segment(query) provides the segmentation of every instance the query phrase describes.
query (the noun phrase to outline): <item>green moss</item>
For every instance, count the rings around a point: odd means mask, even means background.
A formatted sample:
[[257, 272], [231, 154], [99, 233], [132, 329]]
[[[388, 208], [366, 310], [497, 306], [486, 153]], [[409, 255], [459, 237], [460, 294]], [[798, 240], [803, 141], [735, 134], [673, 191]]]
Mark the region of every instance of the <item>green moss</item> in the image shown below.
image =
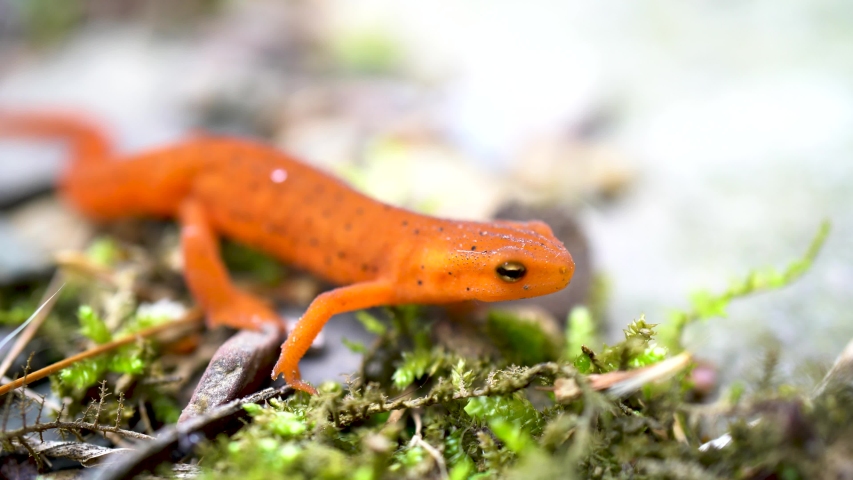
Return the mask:
[[102, 357], [81, 361], [59, 372], [58, 378], [61, 383], [52, 385], [54, 390], [58, 395], [68, 396], [69, 392], [65, 387], [70, 387], [76, 390], [83, 390], [98, 383], [106, 372], [109, 359]]
[[579, 306], [572, 309], [568, 317], [568, 321], [566, 325], [566, 341], [565, 354], [566, 358], [574, 358], [581, 354], [583, 346], [591, 346], [597, 342], [595, 333], [596, 329], [591, 312], [586, 306]]
[[428, 374], [433, 376], [443, 364], [444, 359], [440, 350], [433, 351], [421, 349], [417, 349], [411, 352], [403, 352], [401, 363], [395, 371], [392, 377], [395, 386], [398, 390], [402, 390], [409, 386], [416, 380]]
[[363, 343], [356, 341], [350, 340], [346, 338], [342, 338], [341, 340], [345, 347], [347, 347], [351, 352], [359, 354], [363, 354], [367, 353], [367, 347]]
[[136, 345], [129, 345], [117, 349], [115, 353], [109, 356], [108, 370], [117, 373], [139, 375], [143, 373], [146, 365], [143, 354], [143, 349]]
[[38, 307], [38, 305], [34, 302], [25, 301], [27, 302], [19, 302], [12, 306], [4, 307], [0, 306], [0, 325], [16, 326], [27, 320]]
[[119, 337], [134, 333], [172, 321], [172, 318], [163, 314], [158, 314], [144, 313], [137, 310], [123, 324], [117, 331], [115, 335]]
[[506, 360], [512, 364], [528, 366], [553, 360], [558, 357], [561, 346], [560, 340], [544, 331], [536, 321], [523, 318], [514, 313], [497, 310], [491, 310], [487, 316], [486, 331], [490, 338], [500, 350]]
[[112, 339], [112, 335], [104, 322], [94, 311], [90, 305], [80, 305], [78, 312], [78, 320], [80, 323], [80, 333], [98, 344], [108, 343]]
[[146, 396], [153, 410], [155, 419], [165, 424], [172, 424], [176, 423], [181, 413], [181, 408], [173, 398], [163, 393], [153, 390], [147, 389]]
[[239, 243], [223, 240], [221, 250], [222, 257], [229, 270], [236, 274], [245, 274], [250, 276], [253, 280], [261, 282], [267, 285], [277, 285], [286, 277], [286, 270], [280, 262], [267, 254]]
[[368, 332], [378, 335], [382, 335], [386, 333], [387, 327], [379, 320], [377, 318], [366, 311], [359, 311], [354, 314], [356, 318]]
[[[59, 372], [58, 381], [53, 381], [52, 386], [55, 392], [59, 395], [77, 398], [82, 396], [85, 390], [101, 381], [108, 372], [123, 374], [138, 375], [144, 374], [154, 356], [155, 352], [151, 350], [149, 340], [123, 346], [95, 358], [79, 362]], [[119, 337], [170, 321], [170, 317], [145, 315], [136, 312], [114, 333], [110, 331], [104, 322], [91, 306], [83, 305], [78, 308], [77, 315], [81, 334], [98, 344], [103, 344]]]
[[[493, 312], [484, 328], [504, 354], [499, 358], [468, 357], [433, 343], [420, 310], [410, 307], [390, 309], [390, 324], [364, 312], [358, 316], [365, 327], [381, 336], [365, 358], [383, 359], [395, 367], [388, 377], [377, 377], [373, 383], [354, 382], [349, 392], [335, 385], [324, 385], [317, 397], [297, 396], [265, 406], [246, 406], [254, 421], [231, 439], [223, 439], [206, 449], [207, 476], [261, 478], [270, 471], [293, 478], [436, 478], [445, 474], [451, 479], [490, 478], [750, 478], [754, 473], [787, 478], [807, 478], [815, 472], [813, 459], [796, 451], [805, 442], [778, 421], [768, 421], [766, 427], [757, 428], [737, 419], [731, 428], [736, 449], [701, 451], [697, 448], [703, 433], [689, 406], [692, 385], [686, 373], [619, 398], [591, 390], [584, 376], [648, 367], [668, 358], [671, 350], [658, 342], [658, 327], [641, 317], [626, 326], [623, 340], [613, 345], [599, 345], [592, 311], [580, 307], [571, 313], [564, 346], [555, 343], [539, 324], [507, 314]], [[839, 396], [808, 409], [801, 392], [786, 384], [760, 380], [761, 389], [734, 384], [725, 396], [733, 405], [759, 400], [773, 403], [783, 412], [818, 422], [828, 433], [841, 431], [832, 425], [853, 423]], [[757, 275], [733, 289], [729, 299], [776, 287], [803, 273], [802, 261], [778, 275]], [[722, 297], [694, 296], [695, 319], [725, 312]], [[570, 379], [577, 384], [577, 394], [558, 404], [551, 393], [536, 388], [550, 388], [556, 379]], [[246, 451], [263, 453], [248, 457]], [[682, 349], [675, 336], [675, 349]]]
[[573, 364], [581, 373], [602, 373], [646, 366], [662, 360], [667, 356], [667, 350], [656, 343], [655, 336], [655, 324], [648, 324], [643, 316], [634, 321], [623, 330], [625, 340], [613, 346], [604, 345], [598, 353], [585, 345], [581, 347], [582, 353], [573, 359]]
[[[853, 398], [848, 384], [833, 387], [816, 399], [779, 379], [774, 367], [783, 351], [771, 351], [758, 375], [724, 388], [721, 400], [728, 417], [708, 416], [707, 409], [695, 407], [689, 374], [685, 372], [658, 384], [648, 384], [621, 396], [593, 390], [595, 375], [623, 372], [654, 365], [681, 350], [680, 329], [690, 322], [725, 313], [730, 300], [786, 285], [806, 270], [826, 234], [823, 229], [805, 257], [782, 271], [758, 271], [720, 295], [698, 294], [691, 296], [691, 310], [679, 316], [685, 322], [666, 329], [665, 343], [657, 332], [660, 327], [641, 316], [625, 327], [622, 340], [612, 345], [602, 344], [595, 329], [601, 306], [572, 310], [565, 335], [552, 335], [536, 322], [494, 311], [480, 330], [471, 326], [472, 335], [487, 335], [503, 354], [490, 357], [458, 352], [434, 342], [431, 323], [421, 308], [406, 306], [357, 315], [363, 326], [380, 337], [369, 348], [350, 342], [350, 348], [363, 353], [372, 376], [354, 379], [346, 388], [332, 381], [320, 385], [317, 396], [299, 394], [262, 405], [245, 405], [251, 419], [237, 434], [220, 437], [199, 449], [203, 478], [321, 478], [326, 479], [445, 478], [458, 479], [549, 478], [815, 478], [830, 449], [852, 437], [853, 416], [848, 408]], [[57, 394], [79, 399], [110, 372], [144, 376], [157, 369], [149, 343], [139, 343], [63, 371], [54, 381]], [[82, 334], [98, 343], [169, 320], [165, 318], [129, 314], [121, 327], [111, 332], [93, 308], [83, 307], [77, 312]], [[165, 390], [138, 382], [128, 403], [145, 402], [154, 422], [175, 422], [181, 408]], [[711, 421], [731, 421], [732, 449], [699, 451], [698, 446], [709, 435], [703, 426]], [[556, 382], [573, 385], [576, 393], [558, 398], [554, 390]], [[113, 404], [105, 404], [101, 417], [110, 418], [118, 413]], [[134, 417], [130, 407], [120, 417]], [[756, 426], [748, 421], [763, 418]]]
[[123, 256], [121, 247], [117, 244], [115, 240], [110, 237], [100, 237], [91, 243], [86, 250], [86, 257], [98, 265], [106, 267], [114, 266], [119, 260]]
[[475, 397], [468, 400], [464, 410], [470, 417], [494, 427], [495, 422], [519, 430], [523, 429], [536, 434], [541, 433], [543, 422], [542, 416], [523, 395], [517, 393], [509, 396]]

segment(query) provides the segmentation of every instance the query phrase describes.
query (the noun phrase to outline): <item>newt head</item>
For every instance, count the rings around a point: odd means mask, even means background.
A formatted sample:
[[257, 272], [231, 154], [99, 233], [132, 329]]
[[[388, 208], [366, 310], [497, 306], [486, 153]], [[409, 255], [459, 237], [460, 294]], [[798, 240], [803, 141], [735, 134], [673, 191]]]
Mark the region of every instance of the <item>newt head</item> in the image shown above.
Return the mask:
[[422, 299], [431, 299], [438, 303], [474, 300], [489, 302], [529, 298], [553, 293], [567, 287], [572, 277], [575, 266], [571, 256], [561, 241], [555, 237], [548, 226], [541, 222], [498, 222], [493, 223], [449, 222], [442, 235], [434, 237], [429, 245], [413, 253], [411, 260], [418, 262], [418, 267], [410, 269], [418, 284], [415, 294]]

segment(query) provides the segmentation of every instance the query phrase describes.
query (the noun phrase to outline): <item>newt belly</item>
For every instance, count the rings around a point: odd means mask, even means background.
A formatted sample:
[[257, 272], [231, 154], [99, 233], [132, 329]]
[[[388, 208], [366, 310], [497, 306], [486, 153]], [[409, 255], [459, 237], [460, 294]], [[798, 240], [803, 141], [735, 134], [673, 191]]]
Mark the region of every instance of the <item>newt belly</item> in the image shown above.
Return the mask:
[[60, 193], [79, 211], [98, 221], [130, 216], [174, 217], [180, 224], [185, 277], [191, 293], [206, 312], [209, 326], [225, 325], [238, 328], [254, 328], [266, 322], [284, 323], [264, 302], [234, 287], [219, 256], [218, 235], [223, 235], [252, 246], [340, 286], [317, 296], [286, 340], [272, 378], [282, 375], [294, 388], [311, 393], [316, 391], [301, 379], [298, 363], [328, 319], [335, 314], [377, 306], [413, 303], [442, 304], [469, 300], [503, 301], [549, 294], [568, 286], [575, 266], [567, 249], [543, 222], [471, 222], [434, 218], [381, 203], [358, 192], [341, 181], [272, 147], [238, 138], [198, 137], [164, 148], [122, 158], [115, 157], [106, 136], [97, 128], [78, 116], [58, 114], [0, 114], [0, 135], [69, 140], [72, 158], [60, 180]]

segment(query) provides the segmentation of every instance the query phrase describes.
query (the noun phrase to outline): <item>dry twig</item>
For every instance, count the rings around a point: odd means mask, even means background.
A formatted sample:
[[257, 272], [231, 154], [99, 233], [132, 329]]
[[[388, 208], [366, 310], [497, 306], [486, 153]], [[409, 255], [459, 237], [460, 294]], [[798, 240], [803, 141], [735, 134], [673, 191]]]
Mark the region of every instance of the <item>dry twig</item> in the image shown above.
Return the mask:
[[20, 439], [32, 433], [38, 433], [56, 429], [65, 431], [77, 435], [82, 430], [105, 433], [114, 433], [129, 438], [140, 440], [153, 440], [154, 437], [140, 433], [111, 426], [100, 425], [95, 423], [79, 421], [70, 422], [57, 420], [53, 422], [37, 424], [22, 427], [18, 429], [0, 432], [0, 441], [12, 439]]

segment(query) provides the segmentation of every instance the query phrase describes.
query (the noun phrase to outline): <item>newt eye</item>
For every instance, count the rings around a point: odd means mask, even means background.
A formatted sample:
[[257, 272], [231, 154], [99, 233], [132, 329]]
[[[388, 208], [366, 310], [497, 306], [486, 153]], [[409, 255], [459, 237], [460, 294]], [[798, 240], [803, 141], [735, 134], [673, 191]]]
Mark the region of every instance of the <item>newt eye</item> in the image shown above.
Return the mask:
[[517, 281], [524, 277], [527, 268], [521, 263], [513, 261], [509, 261], [497, 266], [496, 271], [497, 275], [505, 282], [512, 283]]

